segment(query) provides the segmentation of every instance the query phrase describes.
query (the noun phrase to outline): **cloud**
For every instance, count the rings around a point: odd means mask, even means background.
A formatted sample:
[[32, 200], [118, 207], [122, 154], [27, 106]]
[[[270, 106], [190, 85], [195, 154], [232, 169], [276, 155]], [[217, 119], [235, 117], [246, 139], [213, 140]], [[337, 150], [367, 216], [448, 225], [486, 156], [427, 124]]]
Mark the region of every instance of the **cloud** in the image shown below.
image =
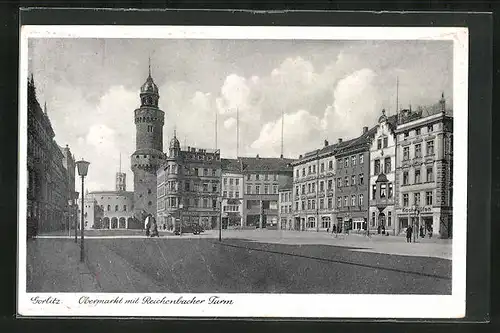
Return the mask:
[[229, 129], [235, 126], [237, 121], [236, 120], [236, 119], [232, 117], [227, 119], [224, 122], [224, 128]]

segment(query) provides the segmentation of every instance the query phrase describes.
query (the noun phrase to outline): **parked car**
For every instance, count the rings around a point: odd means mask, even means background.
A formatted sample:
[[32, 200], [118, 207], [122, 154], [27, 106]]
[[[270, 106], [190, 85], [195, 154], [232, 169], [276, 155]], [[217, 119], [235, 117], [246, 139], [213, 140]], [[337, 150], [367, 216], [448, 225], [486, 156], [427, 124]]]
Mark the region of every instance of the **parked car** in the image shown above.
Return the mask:
[[174, 230], [174, 234], [176, 235], [180, 235], [182, 231], [182, 233], [192, 233], [195, 235], [202, 233], [204, 231], [203, 227], [198, 224], [186, 224], [182, 225], [182, 229], [181, 230], [180, 225], [176, 226], [176, 227]]

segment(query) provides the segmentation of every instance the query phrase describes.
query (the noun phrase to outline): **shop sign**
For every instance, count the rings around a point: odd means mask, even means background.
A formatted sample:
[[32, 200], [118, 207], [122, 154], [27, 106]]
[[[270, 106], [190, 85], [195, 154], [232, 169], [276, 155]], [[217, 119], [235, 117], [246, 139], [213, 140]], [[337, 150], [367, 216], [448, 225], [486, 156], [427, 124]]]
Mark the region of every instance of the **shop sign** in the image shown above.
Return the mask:
[[417, 213], [419, 211], [421, 213], [432, 212], [432, 207], [422, 207], [419, 209], [413, 208], [414, 207], [410, 208], [403, 208], [402, 211], [404, 213]]

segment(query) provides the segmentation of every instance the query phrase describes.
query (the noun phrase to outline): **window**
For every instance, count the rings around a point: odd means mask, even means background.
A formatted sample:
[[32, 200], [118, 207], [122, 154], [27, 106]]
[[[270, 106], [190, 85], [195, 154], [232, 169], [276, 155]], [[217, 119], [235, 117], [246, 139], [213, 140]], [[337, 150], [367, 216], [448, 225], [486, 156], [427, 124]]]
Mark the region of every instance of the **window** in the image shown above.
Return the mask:
[[325, 171], [324, 164], [325, 163], [321, 163], [320, 170], [321, 174], [322, 173]]
[[427, 128], [427, 132], [430, 133], [433, 131], [433, 125], [428, 125]]
[[302, 200], [301, 205], [301, 209], [304, 210], [305, 210], [305, 200]]
[[427, 150], [426, 152], [427, 156], [435, 154], [434, 153], [434, 142], [432, 139], [431, 141], [427, 141], [427, 145], [426, 146]]
[[421, 130], [420, 129], [416, 129], [415, 131], [415, 135], [417, 136], [421, 134]]
[[110, 205], [107, 205], [107, 211], [110, 211]]
[[305, 168], [303, 168], [302, 171], [302, 175], [304, 178], [305, 174]]
[[269, 192], [269, 187], [270, 186], [266, 185], [264, 187], [264, 194], [268, 194]]
[[348, 167], [348, 163], [349, 161], [347, 157], [344, 159], [344, 167]]
[[212, 192], [217, 192], [218, 188], [217, 189], [217, 185], [218, 184], [214, 183], [212, 185]]
[[297, 168], [296, 173], [296, 178], [299, 178], [299, 171]]
[[375, 225], [375, 212], [372, 212], [371, 222], [371, 226], [374, 227]]
[[332, 209], [333, 207], [332, 208], [333, 204], [333, 199], [334, 198], [330, 197], [328, 199], [328, 209]]
[[251, 194], [251, 185], [247, 185], [247, 194]]
[[391, 163], [391, 159], [390, 157], [386, 157], [384, 161], [384, 166], [385, 172], [386, 174], [391, 172], [391, 167], [392, 169]]
[[260, 194], [260, 186], [258, 185], [256, 185], [256, 194]]
[[342, 185], [342, 183], [341, 178], [338, 178], [337, 181], [337, 186], [339, 189]]
[[342, 206], [342, 199], [343, 198], [339, 197], [337, 199], [337, 208], [341, 208]]
[[318, 191], [323, 192], [324, 192], [324, 181], [321, 181], [320, 184], [320, 190]]
[[382, 147], [382, 139], [379, 138], [377, 141], [377, 149], [379, 149], [379, 151]]
[[419, 157], [423, 156], [421, 154], [421, 144], [416, 144], [415, 147], [415, 157]]
[[385, 198], [386, 196], [386, 184], [381, 184], [380, 187], [380, 196], [381, 198]]
[[361, 154], [359, 156], [359, 163], [362, 164], [364, 163], [364, 156], [365, 155]]
[[348, 207], [349, 206], [348, 203], [348, 197], [346, 196], [344, 196], [344, 207]]
[[296, 186], [296, 196], [299, 196], [299, 186]]
[[355, 175], [352, 175], [351, 178], [351, 184], [352, 186], [356, 185], [356, 179]]
[[203, 186], [203, 190], [204, 192], [208, 192], [208, 183], [204, 183]]
[[237, 177], [235, 180], [235, 185], [238, 186], [239, 186], [239, 180]]
[[331, 179], [329, 180], [328, 181], [328, 188], [327, 186], [328, 190], [331, 190], [333, 185], [333, 180]]
[[374, 161], [374, 175], [376, 175], [380, 174], [380, 159], [379, 161], [378, 159]]
[[304, 183], [302, 186], [302, 192], [301, 190], [302, 194], [305, 194], [306, 193], [305, 189], [306, 191], [306, 187]]
[[233, 185], [233, 180], [234, 182], [233, 178], [230, 178], [229, 180], [229, 184], [232, 185]]
[[308, 174], [311, 174], [311, 167], [309, 164], [308, 169]]
[[223, 191], [223, 197], [226, 198], [227, 196], [227, 191]]
[[216, 170], [217, 169], [212, 169], [212, 176], [215, 177], [217, 175]]
[[383, 147], [386, 148], [388, 147], [388, 137], [384, 137], [383, 140]]
[[273, 194], [277, 194], [278, 192], [278, 186], [277, 185], [273, 185]]
[[408, 171], [404, 171], [403, 174], [403, 185], [408, 185], [409, 178], [408, 173]]
[[364, 184], [364, 176], [365, 175], [361, 174], [359, 176], [359, 184], [362, 185]]
[[345, 176], [344, 182], [344, 186], [347, 186], [345, 187], [349, 186], [349, 180], [348, 176]]
[[259, 174], [256, 174], [255, 177], [256, 180], [259, 180]]
[[297, 200], [295, 203], [295, 210], [298, 211], [299, 209], [299, 203]]
[[208, 199], [204, 198], [203, 201], [203, 208], [208, 208]]
[[392, 221], [392, 212], [388, 212], [388, 217], [387, 219], [388, 227], [391, 227]]
[[153, 126], [152, 125], [148, 125], [147, 130], [147, 132], [153, 132]]
[[249, 173], [247, 176], [247, 180], [251, 180], [251, 176]]
[[273, 178], [276, 182], [278, 179], [278, 175], [276, 174], [274, 174]]
[[238, 191], [236, 191], [235, 194], [235, 198], [239, 198], [240, 196]]
[[308, 186], [308, 193], [311, 193], [311, 183], [309, 183]]
[[389, 199], [392, 198], [393, 194], [393, 185], [394, 184], [390, 183], [388, 185], [388, 197]]
[[372, 199], [375, 199], [376, 197], [376, 185], [372, 185]]
[[355, 206], [356, 204], [356, 197], [357, 196], [353, 195], [351, 197], [351, 206]]
[[358, 204], [359, 206], [363, 206], [363, 202], [364, 196], [363, 194], [359, 194], [358, 197]]
[[313, 165], [312, 168], [312, 173], [315, 174], [316, 172], [316, 165]]
[[329, 162], [329, 170], [332, 170], [333, 168], [333, 162], [331, 159]]
[[409, 132], [407, 131], [405, 132], [404, 133], [404, 138], [407, 138], [409, 136]]
[[152, 205], [152, 201], [149, 201], [148, 204], [148, 206], [151, 206]]
[[208, 176], [208, 169], [204, 168], [206, 169], [203, 169], [203, 174], [204, 176]]
[[310, 198], [307, 202], [307, 207], [309, 211], [311, 208], [311, 201]]
[[433, 173], [433, 169], [432, 167], [428, 167], [427, 170], [426, 178], [427, 182], [433, 182], [434, 180]]
[[233, 197], [233, 191], [229, 191], [228, 193], [228, 197], [231, 198]]
[[118, 210], [118, 205], [115, 205], [115, 212], [119, 211]]
[[433, 194], [430, 190], [429, 192], [426, 192], [426, 205], [433, 205]]
[[409, 147], [404, 147], [403, 150], [403, 160], [409, 160]]
[[409, 197], [407, 193], [406, 193], [404, 194], [403, 195], [403, 206], [406, 207], [409, 205]]
[[414, 203], [416, 206], [420, 206], [420, 193], [414, 193]]
[[356, 165], [356, 156], [352, 156], [351, 159], [351, 165], [354, 166]]
[[148, 189], [148, 194], [151, 194], [151, 189]]
[[319, 209], [323, 210], [324, 208], [324, 200], [322, 197], [320, 200], [320, 204], [319, 207], [320, 205]]
[[420, 170], [415, 170], [415, 184], [417, 184], [421, 183]]
[[127, 211], [127, 207], [125, 204], [123, 207], [123, 211]]

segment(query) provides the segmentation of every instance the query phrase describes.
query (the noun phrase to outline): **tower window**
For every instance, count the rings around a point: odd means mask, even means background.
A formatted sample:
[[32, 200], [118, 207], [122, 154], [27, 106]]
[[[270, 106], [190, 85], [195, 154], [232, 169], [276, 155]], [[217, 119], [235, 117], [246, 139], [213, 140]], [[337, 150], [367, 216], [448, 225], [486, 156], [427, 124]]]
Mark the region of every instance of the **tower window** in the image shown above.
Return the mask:
[[153, 132], [153, 126], [152, 125], [148, 125], [147, 131], [149, 132]]
[[151, 189], [148, 189], [148, 194], [151, 194]]
[[150, 200], [148, 203], [148, 206], [151, 206], [152, 204], [152, 202]]

